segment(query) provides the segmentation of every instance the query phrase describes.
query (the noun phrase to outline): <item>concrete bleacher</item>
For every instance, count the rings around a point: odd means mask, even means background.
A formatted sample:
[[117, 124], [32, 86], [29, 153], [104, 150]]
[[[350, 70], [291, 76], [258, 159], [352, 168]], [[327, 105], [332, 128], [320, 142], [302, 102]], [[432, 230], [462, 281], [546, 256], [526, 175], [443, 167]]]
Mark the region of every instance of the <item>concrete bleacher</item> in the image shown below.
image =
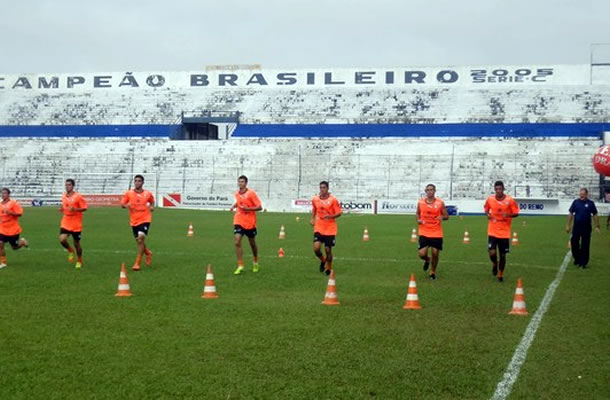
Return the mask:
[[333, 88], [281, 90], [277, 89], [226, 89], [205, 91], [189, 88], [178, 90], [141, 90], [133, 92], [115, 91], [98, 92], [88, 91], [45, 94], [35, 93], [3, 94], [4, 99], [0, 103], [0, 126], [43, 125], [168, 125], [176, 122], [183, 110], [199, 109], [221, 111], [240, 111], [242, 124], [317, 124], [348, 123], [352, 124], [441, 123], [604, 122], [610, 120], [610, 92], [607, 85], [591, 86], [538, 87], [479, 89], [452, 88], [410, 89], [389, 89]]
[[[172, 192], [229, 195], [235, 190], [237, 175], [246, 174], [263, 199], [279, 208], [287, 208], [290, 199], [307, 198], [315, 192], [320, 180], [330, 180], [332, 192], [345, 199], [356, 200], [379, 199], [413, 199], [419, 197], [426, 183], [436, 183], [439, 196], [448, 199], [482, 199], [491, 192], [493, 180], [504, 180], [510, 193], [520, 197], [573, 198], [579, 186], [597, 187], [599, 179], [590, 166], [591, 155], [600, 142], [595, 138], [579, 138], [577, 144], [569, 138], [525, 139], [443, 138], [409, 139], [330, 140], [254, 139], [197, 142], [173, 141], [165, 139], [17, 139], [4, 139], [0, 152], [2, 184], [12, 189], [16, 197], [57, 196], [63, 191], [63, 179], [71, 174], [78, 176], [89, 173], [126, 174], [144, 173], [155, 178], [155, 192], [161, 196]], [[96, 187], [86, 182], [78, 182], [79, 189], [85, 192], [121, 193], [127, 188], [128, 178], [122, 175], [120, 183], [112, 187], [112, 179], [105, 181], [105, 187]]]

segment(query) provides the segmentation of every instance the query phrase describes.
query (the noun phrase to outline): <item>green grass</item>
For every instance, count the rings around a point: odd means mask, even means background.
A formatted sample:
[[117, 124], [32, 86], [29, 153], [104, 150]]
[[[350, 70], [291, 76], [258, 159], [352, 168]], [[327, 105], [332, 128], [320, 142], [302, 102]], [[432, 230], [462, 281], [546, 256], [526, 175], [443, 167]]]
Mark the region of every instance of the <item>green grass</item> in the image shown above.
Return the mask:
[[[304, 215], [297, 223], [294, 214], [260, 213], [258, 242], [261, 254], [261, 273], [250, 273], [250, 249], [244, 241], [248, 272], [242, 276], [232, 276], [235, 264], [230, 213], [159, 209], [155, 213], [148, 244], [154, 253], [154, 267], [129, 275], [133, 298], [115, 298], [121, 261], [131, 266], [136, 249], [124, 209], [93, 209], [85, 214], [83, 271], [75, 271], [57, 242], [59, 215], [54, 209], [27, 209], [22, 224], [31, 249], [7, 252], [9, 267], [0, 272], [0, 399], [99, 398], [321, 399], [488, 399], [493, 393], [527, 325], [565, 256], [567, 238], [562, 217], [524, 217], [514, 221], [521, 243], [509, 256], [505, 283], [500, 284], [492, 278], [486, 252], [486, 221], [481, 217], [453, 218], [445, 224], [445, 245], [435, 282], [427, 281], [409, 238], [414, 216], [345, 216], [340, 219], [335, 262], [340, 307], [321, 306], [327, 282], [311, 252], [312, 231]], [[568, 269], [537, 334], [510, 398], [586, 399], [607, 398], [610, 391], [610, 323], [608, 303], [610, 292], [609, 231], [594, 235], [590, 270]], [[509, 316], [517, 277], [523, 277], [529, 317]], [[416, 274], [422, 310], [402, 310], [410, 273]], [[206, 300], [201, 298], [207, 263], [213, 264], [220, 299]], [[471, 245], [461, 244], [464, 227], [470, 231]], [[186, 238], [188, 222], [194, 222], [195, 238]], [[361, 242], [363, 226], [370, 230], [371, 242]], [[277, 240], [280, 224], [286, 225], [286, 240]], [[286, 258], [276, 258], [279, 246], [286, 250]]]

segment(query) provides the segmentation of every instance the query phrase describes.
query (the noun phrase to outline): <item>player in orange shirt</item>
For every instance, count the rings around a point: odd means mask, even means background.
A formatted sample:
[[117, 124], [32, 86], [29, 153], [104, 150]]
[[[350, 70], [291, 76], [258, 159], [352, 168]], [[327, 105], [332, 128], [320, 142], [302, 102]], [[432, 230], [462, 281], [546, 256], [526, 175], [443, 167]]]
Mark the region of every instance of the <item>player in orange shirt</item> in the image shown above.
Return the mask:
[[[494, 186], [495, 194], [488, 197], [484, 205], [484, 210], [489, 219], [488, 228], [488, 246], [489, 256], [493, 264], [492, 271], [492, 275], [497, 276], [498, 282], [503, 282], [504, 271], [506, 263], [506, 255], [509, 251], [509, 246], [511, 235], [511, 226], [512, 218], [518, 217], [519, 211], [519, 207], [515, 200], [510, 196], [504, 193], [505, 188], [502, 181], [495, 181]], [[501, 253], [498, 265], [497, 250]]]
[[[320, 261], [320, 265], [319, 270], [326, 273], [326, 275], [330, 275], [332, 268], [333, 256], [332, 249], [335, 245], [336, 241], [337, 227], [336, 219], [342, 215], [342, 209], [338, 199], [329, 193], [329, 184], [326, 180], [319, 183], [320, 192], [318, 196], [313, 196], [312, 201], [312, 216], [310, 223], [314, 228], [313, 247], [313, 251]], [[325, 257], [321, 250], [322, 243], [325, 247]]]
[[[439, 259], [439, 255], [443, 245], [443, 234], [441, 221], [450, 219], [444, 202], [439, 198], [435, 197], [436, 187], [432, 184], [428, 184], [425, 189], [426, 197], [420, 199], [418, 203], [416, 214], [416, 219], [419, 226], [419, 240], [418, 253], [420, 258], [424, 261], [423, 270], [426, 271], [430, 268], [429, 276], [431, 280], [436, 280], [436, 270]], [[431, 258], [428, 254], [429, 249], [431, 249]]]
[[[76, 270], [82, 268], [82, 248], [80, 244], [82, 229], [82, 224], [83, 212], [87, 210], [87, 204], [84, 198], [78, 192], [74, 191], [75, 181], [72, 179], [66, 179], [65, 184], [66, 192], [63, 194], [59, 210], [63, 215], [60, 225], [60, 230], [59, 239], [60, 243], [68, 252], [68, 262], [74, 262], [74, 250], [75, 248], [77, 255], [77, 261], [75, 265]], [[68, 240], [69, 236], [73, 237], [74, 249], [70, 246]]]
[[253, 265], [252, 272], [259, 272], [258, 257], [258, 251], [255, 239], [257, 234], [256, 221], [256, 212], [262, 210], [262, 205], [260, 200], [255, 191], [247, 187], [248, 178], [243, 175], [238, 178], [238, 185], [239, 189], [235, 194], [235, 201], [230, 210], [236, 211], [233, 220], [233, 225], [234, 241], [238, 265], [233, 274], [238, 275], [244, 271], [243, 254], [243, 249], [241, 245], [242, 238], [244, 235], [248, 237], [253, 256]]
[[152, 252], [147, 248], [145, 240], [149, 232], [152, 218], [151, 212], [154, 211], [154, 206], [155, 202], [154, 197], [151, 192], [143, 189], [144, 178], [141, 174], [134, 177], [134, 189], [128, 190], [125, 194], [121, 202], [122, 208], [127, 208], [129, 212], [132, 231], [137, 243], [137, 256], [134, 264], [132, 268], [135, 271], [139, 271], [142, 257], [145, 253], [146, 257], [146, 265], [151, 267], [152, 261]]
[[10, 198], [10, 190], [7, 188], [1, 188], [0, 217], [0, 269], [7, 267], [5, 247], [5, 243], [9, 243], [14, 250], [17, 250], [23, 247], [28, 247], [28, 241], [24, 238], [20, 238], [21, 229], [18, 220], [23, 214], [23, 210], [20, 203]]

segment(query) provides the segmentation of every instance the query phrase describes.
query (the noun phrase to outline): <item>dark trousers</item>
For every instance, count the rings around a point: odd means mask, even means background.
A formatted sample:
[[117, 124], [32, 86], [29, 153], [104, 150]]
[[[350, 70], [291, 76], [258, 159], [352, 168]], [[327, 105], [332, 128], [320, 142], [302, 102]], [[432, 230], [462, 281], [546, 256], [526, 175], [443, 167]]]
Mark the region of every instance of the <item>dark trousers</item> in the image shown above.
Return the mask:
[[573, 230], [571, 238], [571, 248], [573, 257], [576, 264], [582, 266], [586, 266], [589, 261], [590, 246], [591, 234], [591, 230]]

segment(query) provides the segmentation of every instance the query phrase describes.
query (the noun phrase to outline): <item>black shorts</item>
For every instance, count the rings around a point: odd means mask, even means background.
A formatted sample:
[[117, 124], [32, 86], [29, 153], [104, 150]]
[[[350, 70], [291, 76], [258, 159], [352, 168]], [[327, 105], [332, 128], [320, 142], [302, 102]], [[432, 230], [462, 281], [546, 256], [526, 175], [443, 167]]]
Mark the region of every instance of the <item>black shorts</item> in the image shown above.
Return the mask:
[[431, 238], [424, 236], [419, 236], [419, 244], [418, 249], [421, 249], [427, 247], [432, 247], [442, 251], [443, 247], [443, 238]]
[[81, 231], [75, 232], [77, 231], [72, 231], [62, 228], [60, 228], [60, 235], [64, 235], [63, 234], [67, 235], [71, 235], [75, 241], [80, 241], [82, 232]]
[[509, 253], [510, 249], [509, 245], [510, 241], [510, 239], [506, 238], [497, 238], [493, 236], [488, 236], [488, 249], [494, 249], [497, 247], [500, 252], [504, 254]]
[[318, 232], [315, 232], [313, 238], [313, 242], [319, 242], [323, 243], [325, 247], [331, 248], [335, 246], [336, 242], [336, 236], [334, 235], [323, 235]]
[[8, 236], [3, 234], [0, 234], [0, 241], [5, 243], [9, 243], [12, 247], [18, 246], [19, 239], [20, 235], [19, 234], [15, 235]]
[[234, 225], [233, 233], [249, 237], [247, 238], [252, 238], [256, 237], [257, 233], [257, 231], [256, 227], [252, 229], [246, 229], [244, 228], [240, 225]]
[[143, 236], [147, 236], [149, 232], [150, 224], [151, 223], [144, 223], [136, 226], [132, 226], [132, 231], [135, 238], [137, 239], [141, 232]]

